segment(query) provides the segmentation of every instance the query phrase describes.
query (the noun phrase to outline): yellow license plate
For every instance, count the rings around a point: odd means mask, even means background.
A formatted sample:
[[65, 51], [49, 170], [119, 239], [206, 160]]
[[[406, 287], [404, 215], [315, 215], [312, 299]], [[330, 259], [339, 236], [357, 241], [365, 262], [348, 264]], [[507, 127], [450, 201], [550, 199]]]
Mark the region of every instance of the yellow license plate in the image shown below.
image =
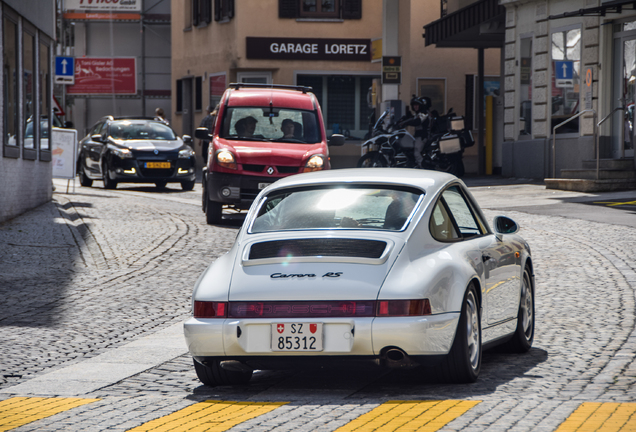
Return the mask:
[[171, 163], [169, 162], [146, 162], [145, 164], [145, 168], [164, 169], [168, 168], [167, 169], [171, 168]]

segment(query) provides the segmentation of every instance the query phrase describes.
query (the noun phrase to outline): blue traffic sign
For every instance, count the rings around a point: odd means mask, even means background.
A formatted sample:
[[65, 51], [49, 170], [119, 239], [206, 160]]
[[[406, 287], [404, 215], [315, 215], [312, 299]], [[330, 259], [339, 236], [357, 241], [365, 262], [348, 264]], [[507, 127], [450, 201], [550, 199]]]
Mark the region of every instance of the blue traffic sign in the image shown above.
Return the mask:
[[572, 61], [554, 61], [555, 75], [556, 80], [572, 80], [573, 78], [574, 70], [573, 66], [574, 62]]
[[60, 57], [55, 57], [55, 84], [74, 84], [74, 57]]

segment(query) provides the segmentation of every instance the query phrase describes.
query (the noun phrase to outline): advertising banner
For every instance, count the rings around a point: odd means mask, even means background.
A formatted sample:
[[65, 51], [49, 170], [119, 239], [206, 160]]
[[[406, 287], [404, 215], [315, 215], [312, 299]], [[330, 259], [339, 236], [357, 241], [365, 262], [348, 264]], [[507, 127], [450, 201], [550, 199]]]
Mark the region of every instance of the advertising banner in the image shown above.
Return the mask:
[[97, 58], [89, 57], [83, 58], [79, 57], [75, 59], [75, 84], [67, 87], [67, 94], [137, 94], [136, 77], [136, 59], [132, 57], [104, 58]]
[[74, 10], [74, 11], [95, 12], [128, 11], [131, 12], [141, 12], [142, 0], [65, 0], [64, 5], [65, 11]]
[[52, 177], [63, 179], [74, 179], [76, 175], [75, 168], [76, 170], [77, 146], [77, 131], [72, 129], [65, 129], [53, 127], [52, 130], [51, 148], [52, 152]]

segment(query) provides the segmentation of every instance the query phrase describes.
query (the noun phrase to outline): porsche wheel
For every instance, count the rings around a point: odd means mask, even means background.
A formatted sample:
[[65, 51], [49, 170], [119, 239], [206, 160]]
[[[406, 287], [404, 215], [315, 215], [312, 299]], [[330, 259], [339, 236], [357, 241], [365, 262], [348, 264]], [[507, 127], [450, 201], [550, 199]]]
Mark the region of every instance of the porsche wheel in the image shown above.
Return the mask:
[[387, 161], [382, 154], [376, 151], [370, 152], [366, 154], [358, 160], [357, 165], [358, 168], [387, 167]]
[[248, 383], [252, 376], [252, 372], [245, 372], [229, 371], [222, 368], [221, 369], [220, 362], [216, 360], [212, 361], [207, 365], [203, 365], [195, 360], [193, 360], [196, 373], [199, 380], [205, 385], [212, 387], [226, 385], [236, 385]]
[[521, 287], [520, 303], [518, 313], [516, 330], [511, 340], [505, 344], [512, 352], [523, 353], [529, 351], [533, 343], [535, 323], [534, 304], [534, 295], [529, 270], [527, 266], [524, 271]]
[[115, 189], [117, 186], [117, 182], [114, 180], [110, 178], [108, 165], [105, 161], [102, 168], [102, 176], [103, 184], [105, 189]]
[[467, 290], [465, 295], [458, 325], [454, 341], [450, 351], [440, 366], [440, 374], [443, 380], [447, 382], [460, 383], [470, 383], [476, 381], [480, 371], [482, 356], [480, 319], [480, 312], [475, 287], [471, 284]]

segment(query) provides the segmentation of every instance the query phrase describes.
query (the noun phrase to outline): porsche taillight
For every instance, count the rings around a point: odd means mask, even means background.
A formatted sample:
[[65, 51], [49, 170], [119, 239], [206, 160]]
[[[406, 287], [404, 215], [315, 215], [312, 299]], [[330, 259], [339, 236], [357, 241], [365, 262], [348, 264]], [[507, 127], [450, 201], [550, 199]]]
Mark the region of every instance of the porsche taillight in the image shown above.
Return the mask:
[[227, 303], [225, 302], [194, 301], [194, 318], [223, 318], [227, 316]]
[[228, 316], [232, 318], [321, 318], [344, 317], [373, 317], [375, 309], [375, 301], [274, 301], [272, 302], [231, 302], [229, 305], [229, 311]]
[[419, 300], [381, 300], [377, 302], [377, 309], [376, 316], [381, 317], [417, 316], [430, 315], [431, 313], [431, 307], [428, 299], [421, 299]]

